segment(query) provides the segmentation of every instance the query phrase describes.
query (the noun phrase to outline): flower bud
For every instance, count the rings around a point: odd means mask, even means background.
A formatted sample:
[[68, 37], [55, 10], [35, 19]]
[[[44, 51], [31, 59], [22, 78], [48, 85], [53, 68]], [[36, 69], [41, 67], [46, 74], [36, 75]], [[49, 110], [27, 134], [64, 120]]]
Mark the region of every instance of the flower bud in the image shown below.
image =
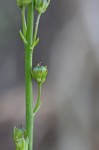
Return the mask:
[[14, 131], [13, 135], [14, 133], [14, 140], [15, 142], [20, 138], [24, 137], [26, 132], [25, 129], [21, 129], [14, 127], [13, 133]]
[[27, 5], [33, 1], [31, 0], [17, 0], [17, 3], [18, 7], [22, 8], [23, 7]]
[[21, 129], [14, 127], [14, 141], [16, 146], [16, 150], [28, 150], [28, 147], [29, 139], [30, 138], [26, 137], [26, 133], [25, 129], [21, 128], [23, 129]]
[[33, 69], [32, 74], [32, 76], [37, 82], [42, 84], [46, 79], [46, 77], [48, 73], [48, 71], [47, 66], [41, 66], [40, 64], [36, 64], [38, 65]]
[[50, 0], [34, 0], [35, 11], [36, 9], [38, 12], [39, 13], [44, 13], [46, 10], [50, 2]]
[[23, 138], [19, 138], [16, 143], [16, 150], [28, 150], [29, 139], [27, 138], [25, 139], [22, 137]]

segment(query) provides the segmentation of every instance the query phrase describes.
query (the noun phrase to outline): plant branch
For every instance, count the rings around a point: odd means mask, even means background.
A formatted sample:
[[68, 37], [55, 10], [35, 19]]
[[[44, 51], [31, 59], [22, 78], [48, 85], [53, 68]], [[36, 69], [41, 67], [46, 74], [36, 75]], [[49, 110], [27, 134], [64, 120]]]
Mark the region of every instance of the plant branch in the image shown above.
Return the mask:
[[37, 37], [38, 28], [41, 15], [40, 12], [37, 17], [37, 19], [35, 27], [34, 35], [33, 39], [33, 43], [34, 43]]
[[26, 39], [27, 26], [26, 24], [25, 13], [25, 7], [26, 6], [22, 7], [22, 24], [23, 34]]
[[33, 111], [33, 114], [34, 116], [40, 107], [41, 103], [41, 83], [38, 83], [38, 96], [36, 104]]
[[26, 38], [24, 36], [21, 31], [20, 29], [19, 32], [19, 33], [22, 40], [25, 46], [27, 43]]

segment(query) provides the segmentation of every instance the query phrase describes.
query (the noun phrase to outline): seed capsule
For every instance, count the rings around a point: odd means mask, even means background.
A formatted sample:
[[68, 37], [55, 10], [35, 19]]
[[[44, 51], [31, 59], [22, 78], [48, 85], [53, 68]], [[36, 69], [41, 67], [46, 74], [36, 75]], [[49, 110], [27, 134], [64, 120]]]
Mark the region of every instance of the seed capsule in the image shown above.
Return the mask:
[[40, 64], [36, 64], [38, 65], [32, 70], [32, 76], [37, 82], [42, 84], [46, 79], [46, 77], [48, 73], [48, 71], [47, 66], [41, 66]]
[[36, 9], [38, 12], [39, 13], [44, 13], [49, 5], [50, 1], [51, 0], [34, 0], [35, 11]]
[[23, 7], [27, 5], [33, 1], [31, 0], [17, 0], [17, 3], [18, 7], [22, 8]]

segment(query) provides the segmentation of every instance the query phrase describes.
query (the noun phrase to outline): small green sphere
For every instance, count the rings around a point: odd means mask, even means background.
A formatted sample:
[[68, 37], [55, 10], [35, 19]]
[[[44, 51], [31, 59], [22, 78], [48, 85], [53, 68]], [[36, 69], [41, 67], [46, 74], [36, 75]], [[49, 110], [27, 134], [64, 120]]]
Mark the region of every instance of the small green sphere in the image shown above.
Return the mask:
[[23, 8], [23, 7], [28, 5], [28, 4], [32, 2], [32, 0], [17, 0], [17, 3], [18, 7]]
[[49, 5], [50, 1], [51, 0], [34, 0], [35, 11], [36, 9], [38, 12], [39, 13], [44, 13]]
[[32, 76], [37, 82], [42, 84], [46, 79], [46, 77], [48, 73], [48, 71], [47, 66], [42, 66], [39, 64], [38, 63], [36, 67], [34, 67], [34, 69], [32, 71]]

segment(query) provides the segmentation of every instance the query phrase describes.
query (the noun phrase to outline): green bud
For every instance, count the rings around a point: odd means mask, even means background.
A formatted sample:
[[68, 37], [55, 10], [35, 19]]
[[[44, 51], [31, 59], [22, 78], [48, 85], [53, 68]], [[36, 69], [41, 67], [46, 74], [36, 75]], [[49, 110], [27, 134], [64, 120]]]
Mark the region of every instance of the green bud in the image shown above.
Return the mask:
[[26, 132], [25, 129], [21, 129], [14, 127], [13, 133], [14, 135], [14, 140], [15, 142], [20, 138], [24, 137]]
[[16, 146], [16, 150], [28, 150], [28, 147], [29, 139], [30, 138], [26, 137], [26, 133], [25, 129], [21, 128], [23, 129], [21, 129], [14, 127], [14, 132], [13, 130], [14, 134], [14, 141]]
[[44, 13], [49, 5], [50, 1], [51, 0], [34, 0], [34, 5], [35, 3], [34, 7], [35, 5], [35, 10], [37, 10], [39, 14], [40, 13]]
[[22, 138], [19, 138], [15, 144], [16, 144], [16, 150], [28, 150], [28, 146], [29, 142], [28, 136], [26, 139]]
[[40, 64], [36, 64], [38, 65], [33, 69], [32, 74], [32, 76], [37, 82], [42, 84], [46, 79], [46, 77], [48, 73], [48, 71], [47, 66], [41, 66]]
[[17, 0], [17, 3], [18, 7], [22, 8], [23, 7], [27, 5], [33, 1], [31, 0]]

